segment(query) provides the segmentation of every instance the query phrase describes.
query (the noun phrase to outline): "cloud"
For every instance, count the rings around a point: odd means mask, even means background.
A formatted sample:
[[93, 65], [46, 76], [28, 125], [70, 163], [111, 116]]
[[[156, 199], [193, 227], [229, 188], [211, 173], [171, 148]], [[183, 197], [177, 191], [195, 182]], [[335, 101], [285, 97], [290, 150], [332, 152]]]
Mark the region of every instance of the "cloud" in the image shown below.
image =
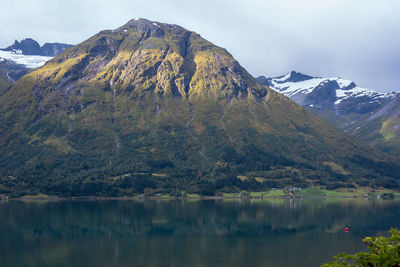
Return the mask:
[[325, 76], [340, 76], [354, 80], [362, 86], [379, 90], [400, 89], [400, 75], [398, 75], [400, 55], [399, 49], [400, 41], [400, 16], [396, 13], [400, 8], [400, 1], [394, 0], [279, 0], [249, 0], [245, 1], [233, 0], [207, 0], [199, 1], [177, 0], [150, 0], [146, 1], [116, 0], [76, 0], [62, 1], [40, 0], [14, 0], [2, 6], [0, 48], [10, 44], [16, 39], [31, 37], [42, 43], [48, 41], [55, 42], [78, 43], [103, 29], [112, 29], [124, 24], [133, 17], [142, 17], [162, 22], [178, 24], [186, 28], [197, 32], [207, 39], [220, 46], [227, 48], [244, 67], [255, 76], [262, 75], [270, 76], [281, 75], [291, 70], [298, 70], [312, 75]]

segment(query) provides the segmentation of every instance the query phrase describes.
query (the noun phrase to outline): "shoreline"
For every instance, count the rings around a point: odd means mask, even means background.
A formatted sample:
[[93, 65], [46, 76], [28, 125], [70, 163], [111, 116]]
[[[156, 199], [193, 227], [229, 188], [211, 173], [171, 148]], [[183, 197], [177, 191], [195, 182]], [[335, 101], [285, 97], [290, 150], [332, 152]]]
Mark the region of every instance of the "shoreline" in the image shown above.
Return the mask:
[[263, 196], [265, 197], [257, 196], [248, 197], [232, 196], [198, 196], [176, 197], [164, 196], [166, 197], [141, 197], [137, 196], [127, 197], [98, 197], [94, 196], [74, 197], [43, 196], [35, 196], [13, 197], [6, 197], [0, 198], [0, 201], [6, 201], [10, 200], [17, 201], [96, 201], [119, 200], [137, 200], [141, 201], [148, 200], [234, 200], [232, 199], [241, 200], [250, 200], [254, 199], [258, 200], [267, 199], [265, 200], [276, 199], [341, 199], [366, 199], [364, 200], [381, 199], [388, 200], [395, 199], [399, 199], [400, 196], [395, 196], [392, 198], [383, 198], [379, 195], [365, 196], [355, 195], [353, 196], [304, 196], [298, 197], [288, 196]]
[[362, 187], [349, 189], [350, 188], [342, 188], [334, 190], [316, 187], [309, 187], [303, 188], [291, 187], [293, 188], [278, 189], [274, 188], [266, 191], [254, 191], [224, 192], [218, 191], [213, 195], [206, 196], [195, 193], [190, 193], [186, 191], [175, 192], [171, 194], [163, 192], [130, 193], [129, 195], [111, 196], [96, 196], [92, 195], [80, 196], [70, 196], [50, 195], [40, 192], [36, 192], [33, 194], [19, 195], [12, 195], [0, 194], [0, 202], [8, 200], [33, 201], [45, 201], [70, 200], [74, 201], [87, 200], [91, 201], [98, 200], [135, 200], [139, 201], [148, 200], [226, 200], [240, 199], [244, 200], [253, 199], [257, 200], [266, 199], [389, 199], [400, 198], [400, 191], [391, 189]]

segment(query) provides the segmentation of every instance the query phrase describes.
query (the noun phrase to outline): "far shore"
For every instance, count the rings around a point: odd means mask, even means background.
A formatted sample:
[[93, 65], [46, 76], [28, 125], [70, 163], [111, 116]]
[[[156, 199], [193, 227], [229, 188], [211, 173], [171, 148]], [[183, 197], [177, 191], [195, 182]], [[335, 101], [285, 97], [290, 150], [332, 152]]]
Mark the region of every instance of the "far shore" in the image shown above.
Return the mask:
[[235, 199], [243, 200], [256, 199], [258, 200], [263, 199], [349, 199], [353, 198], [364, 199], [389, 199], [400, 198], [400, 192], [381, 188], [379, 189], [364, 188], [331, 190], [322, 189], [315, 187], [307, 187], [309, 188], [302, 189], [298, 188], [295, 190], [290, 191], [278, 189], [260, 192], [252, 192], [244, 191], [236, 193], [231, 193], [217, 192], [215, 196], [204, 196], [198, 194], [186, 193], [183, 190], [181, 196], [175, 196], [163, 193], [154, 193], [149, 195], [143, 194], [139, 194], [131, 196], [120, 196], [116, 197], [98, 196], [81, 196], [77, 197], [53, 196], [44, 194], [28, 195], [16, 197], [0, 194], [0, 201], [11, 200], [33, 201], [54, 200], [54, 201], [61, 200], [141, 200], [139, 201], [148, 200], [212, 200]]
[[[373, 199], [387, 199], [375, 195], [366, 197], [367, 196], [363, 196], [356, 195], [352, 196], [305, 196], [301, 197], [283, 196], [267, 196], [263, 197], [259, 196], [250, 197], [230, 196], [199, 196], [177, 197], [166, 196], [164, 197], [141, 197], [137, 196], [127, 197], [105, 197], [93, 196], [71, 197], [45, 196], [35, 196], [11, 197], [6, 197], [2, 200], [33, 201], [92, 201], [115, 200], [134, 200], [138, 201], [151, 200], [224, 200], [228, 199], [245, 200], [250, 200], [254, 199], [259, 200], [266, 199], [264, 200], [277, 199], [364, 199], [368, 200]], [[400, 196], [396, 195], [388, 199], [399, 199]]]

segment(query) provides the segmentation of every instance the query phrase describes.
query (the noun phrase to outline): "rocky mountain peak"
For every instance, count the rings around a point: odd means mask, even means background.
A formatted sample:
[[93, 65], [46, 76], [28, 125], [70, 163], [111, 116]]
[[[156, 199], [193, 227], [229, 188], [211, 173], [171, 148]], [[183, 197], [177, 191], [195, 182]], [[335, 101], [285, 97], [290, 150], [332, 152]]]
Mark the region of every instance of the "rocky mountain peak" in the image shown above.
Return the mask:
[[70, 47], [72, 47], [73, 46], [69, 44], [57, 43], [46, 43], [42, 46], [40, 46], [38, 42], [31, 38], [26, 38], [20, 41], [15, 40], [14, 44], [5, 48], [0, 50], [7, 51], [19, 51], [24, 55], [33, 55], [53, 57], [57, 56], [59, 54]]
[[16, 40], [15, 40], [14, 44], [4, 49], [4, 50], [9, 51], [17, 50], [21, 50], [23, 54], [28, 55], [40, 55], [40, 46], [38, 42], [30, 38], [26, 38], [19, 42]]
[[[189, 96], [205, 95], [222, 98], [246, 97], [250, 94], [258, 98], [264, 97], [267, 93], [266, 87], [258, 84], [252, 76], [224, 49], [216, 46], [195, 33], [176, 25], [160, 23], [144, 19], [134, 18], [123, 26], [116, 29], [103, 31], [59, 56], [55, 61], [48, 65], [46, 75], [41, 78], [54, 86], [61, 78], [63, 82], [56, 87], [62, 90], [69, 88], [78, 82], [95, 83], [106, 88], [118, 88], [118, 93], [126, 92], [134, 95], [140, 92], [152, 92], [159, 96], [165, 95], [190, 97]], [[59, 70], [65, 68], [65, 72]]]
[[140, 33], [146, 34], [147, 36], [161, 38], [164, 36], [164, 31], [160, 25], [160, 23], [140, 18], [135, 18], [130, 20], [124, 25], [118, 29], [124, 31], [128, 28]]
[[342, 89], [347, 91], [348, 90], [350, 90], [356, 88], [357, 86], [354, 82], [350, 82], [351, 83]]
[[298, 82], [308, 80], [313, 78], [314, 77], [310, 76], [294, 71], [291, 71], [288, 78], [284, 81], [287, 82]]

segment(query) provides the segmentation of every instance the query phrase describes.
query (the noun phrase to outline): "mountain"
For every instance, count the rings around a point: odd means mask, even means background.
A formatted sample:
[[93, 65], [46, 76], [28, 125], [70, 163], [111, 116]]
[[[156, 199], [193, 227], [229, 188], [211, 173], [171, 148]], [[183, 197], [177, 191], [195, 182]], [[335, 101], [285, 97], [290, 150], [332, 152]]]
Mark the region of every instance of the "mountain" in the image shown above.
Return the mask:
[[15, 195], [44, 193], [53, 195], [74, 196], [84, 195], [115, 196], [154, 192], [175, 194], [183, 191], [212, 194], [216, 191], [260, 190], [270, 187], [319, 185], [329, 188], [363, 186], [399, 188], [400, 165], [385, 154], [366, 147], [301, 107], [286, 97], [257, 82], [225, 49], [216, 46], [195, 33], [178, 26], [136, 18], [119, 28], [102, 31], [85, 41], [71, 48], [19, 79], [13, 87], [0, 97], [0, 192]]
[[32, 69], [43, 66], [46, 62], [53, 58], [51, 57], [36, 55], [24, 55], [19, 51], [6, 51], [0, 50], [0, 59], [3, 60], [11, 61], [15, 64], [20, 66], [23, 68]]
[[285, 75], [274, 78], [266, 78], [263, 76], [257, 78], [259, 83], [270, 86], [273, 89], [283, 94], [317, 115], [334, 124], [340, 128], [375, 147], [400, 157], [400, 141], [398, 116], [400, 109], [399, 102], [400, 92], [380, 93], [367, 89], [358, 87], [354, 82], [337, 77], [327, 78], [313, 77], [293, 71]]
[[400, 158], [400, 95], [399, 95], [393, 99], [393, 100], [371, 115], [355, 124], [348, 130], [349, 133], [356, 136], [361, 139], [382, 150], [396, 155]]
[[41, 48], [41, 52], [43, 56], [49, 56], [54, 57], [61, 53], [65, 50], [73, 46], [74, 45], [59, 43], [45, 43]]
[[33, 39], [28, 38], [19, 42], [17, 41], [12, 45], [4, 49], [0, 49], [0, 95], [10, 88], [17, 80], [32, 69], [42, 66], [48, 61], [73, 45], [66, 44], [50, 43], [45, 43], [42, 47]]
[[15, 40], [14, 44], [6, 48], [2, 49], [4, 51], [20, 51], [24, 55], [37, 55], [50, 57], [54, 57], [56, 56], [65, 50], [73, 46], [74, 45], [59, 43], [46, 43], [42, 46], [40, 46], [38, 42], [30, 38], [25, 38], [27, 39], [24, 39], [20, 42], [16, 40]]
[[23, 55], [18, 51], [12, 51], [14, 52], [0, 50], [0, 96], [11, 87], [21, 77], [30, 71], [31, 69], [39, 67], [43, 65], [53, 57], [38, 56], [36, 55]]
[[5, 59], [0, 57], [0, 96], [6, 92], [19, 78], [23, 76], [29, 72], [29, 69], [22, 65], [18, 64], [13, 61]]
[[8, 51], [21, 51], [21, 54], [28, 55], [41, 55], [41, 48], [38, 42], [30, 38], [25, 38], [27, 39], [24, 39], [20, 42], [16, 40], [15, 40], [14, 44], [3, 49], [1, 50]]
[[337, 77], [328, 78], [314, 77], [293, 71], [283, 76], [272, 78], [258, 77], [257, 80], [262, 84], [269, 86], [273, 89], [283, 94], [302, 106], [319, 116], [343, 129], [347, 129], [364, 118], [370, 115], [381, 108], [395, 98], [400, 92], [380, 93], [357, 86], [354, 82]]

